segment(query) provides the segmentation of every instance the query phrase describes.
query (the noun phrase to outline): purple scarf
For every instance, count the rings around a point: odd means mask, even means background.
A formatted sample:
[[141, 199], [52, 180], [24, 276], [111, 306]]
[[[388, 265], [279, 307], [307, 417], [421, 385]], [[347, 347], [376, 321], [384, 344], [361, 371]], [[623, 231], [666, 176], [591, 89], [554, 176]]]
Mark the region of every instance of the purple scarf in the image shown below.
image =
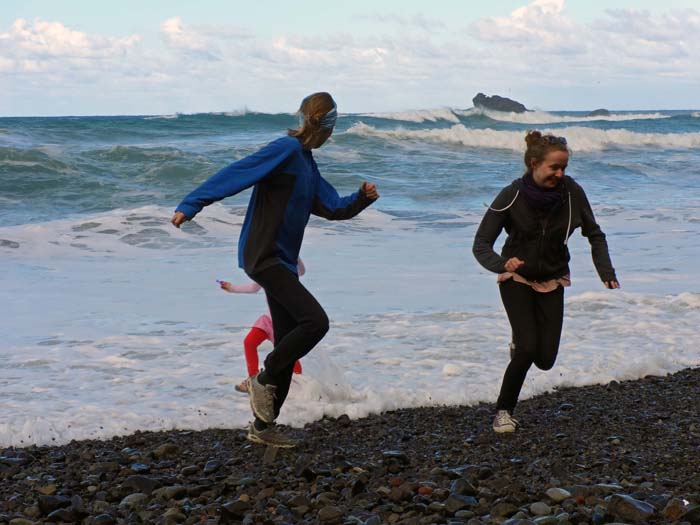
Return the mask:
[[565, 185], [561, 182], [555, 187], [551, 189], [540, 188], [535, 182], [531, 174], [525, 174], [522, 178], [522, 182], [520, 186], [521, 192], [529, 204], [536, 209], [545, 211], [549, 211], [559, 204], [563, 203], [565, 196]]

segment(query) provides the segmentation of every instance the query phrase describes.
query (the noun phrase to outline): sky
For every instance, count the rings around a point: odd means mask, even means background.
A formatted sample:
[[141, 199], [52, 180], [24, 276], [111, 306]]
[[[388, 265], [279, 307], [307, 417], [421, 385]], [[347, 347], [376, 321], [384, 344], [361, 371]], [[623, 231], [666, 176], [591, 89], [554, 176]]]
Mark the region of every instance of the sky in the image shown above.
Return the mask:
[[0, 0], [0, 116], [167, 114], [228, 111], [294, 112], [303, 96], [314, 91], [331, 91], [342, 113], [382, 112], [446, 107], [469, 108], [476, 92], [511, 97], [536, 110], [574, 110], [699, 109], [700, 105], [700, 4], [697, 0], [477, 0], [354, 0], [350, 2], [261, 0], [256, 2], [232, 0], [164, 1]]

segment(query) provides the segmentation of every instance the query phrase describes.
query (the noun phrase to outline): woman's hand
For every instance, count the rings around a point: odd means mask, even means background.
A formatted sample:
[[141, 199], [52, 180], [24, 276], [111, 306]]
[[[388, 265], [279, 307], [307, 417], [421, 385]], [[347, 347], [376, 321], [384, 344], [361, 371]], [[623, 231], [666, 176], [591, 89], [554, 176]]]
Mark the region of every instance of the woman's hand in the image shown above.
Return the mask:
[[185, 213], [179, 212], [175, 212], [171, 220], [171, 222], [175, 227], [180, 228], [180, 225], [188, 220], [184, 214]]
[[224, 291], [232, 292], [232, 285], [230, 282], [226, 281], [217, 281], [219, 284], [221, 289], [226, 290]]
[[504, 266], [507, 272], [514, 272], [518, 269], [525, 264], [525, 262], [516, 257], [511, 257], [513, 258], [508, 259]]
[[365, 196], [373, 200], [376, 200], [380, 197], [376, 189], [376, 185], [372, 183], [365, 182], [362, 183], [360, 190]]
[[604, 286], [608, 289], [618, 289], [620, 288], [620, 284], [615, 280], [611, 280], [607, 281], [604, 281]]

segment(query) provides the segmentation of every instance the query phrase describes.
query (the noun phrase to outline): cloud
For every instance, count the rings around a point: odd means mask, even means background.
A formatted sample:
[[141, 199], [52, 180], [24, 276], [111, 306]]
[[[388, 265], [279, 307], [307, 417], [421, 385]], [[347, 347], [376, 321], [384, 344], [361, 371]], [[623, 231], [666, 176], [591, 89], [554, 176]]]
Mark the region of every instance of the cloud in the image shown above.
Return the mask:
[[17, 19], [8, 31], [0, 34], [0, 45], [5, 61], [12, 60], [18, 70], [35, 71], [45, 68], [48, 62], [60, 59], [78, 59], [107, 60], [123, 55], [136, 46], [141, 40], [137, 34], [122, 38], [110, 38], [97, 35], [91, 35], [71, 29], [59, 22], [50, 22], [37, 19], [30, 23], [23, 19]]
[[520, 98], [529, 106], [574, 107], [582, 94], [590, 98], [602, 97], [606, 85], [620, 94], [634, 89], [645, 106], [650, 95], [675, 85], [699, 83], [700, 67], [696, 50], [700, 48], [700, 13], [694, 9], [656, 14], [634, 10], [608, 10], [590, 24], [576, 20], [567, 10], [565, 0], [534, 0], [502, 17], [484, 17], [473, 22], [465, 33], [457, 20], [451, 20], [448, 31], [430, 32], [444, 25], [421, 15], [380, 15], [380, 21], [397, 25], [373, 34], [323, 30], [316, 32], [290, 30], [271, 36], [225, 25], [192, 25], [179, 16], [165, 18], [152, 29], [158, 31], [164, 45], [145, 45], [138, 34], [118, 38], [81, 32], [57, 22], [17, 20], [6, 32], [0, 32], [0, 87], [17, 95], [13, 102], [7, 97], [0, 108], [20, 104], [29, 78], [38, 92], [50, 86], [55, 97], [94, 98], [94, 107], [100, 107], [100, 97], [108, 92], [135, 107], [140, 100], [144, 112], [201, 111], [249, 106], [264, 110], [295, 106], [301, 93], [322, 88], [353, 99], [355, 111], [435, 107], [446, 103], [466, 108], [477, 90]]
[[565, 0], [536, 0], [530, 4], [514, 10], [509, 17], [488, 17], [480, 19], [471, 24], [470, 34], [479, 40], [488, 43], [511, 44], [532, 49], [548, 49], [568, 53], [585, 51], [585, 45], [581, 42], [580, 28], [570, 19], [565, 15]]
[[428, 32], [434, 32], [447, 29], [447, 25], [442, 21], [436, 18], [428, 17], [421, 13], [418, 13], [410, 16], [391, 13], [377, 13], [370, 15], [355, 15], [358, 20], [388, 24], [394, 24], [399, 26], [403, 29], [408, 28], [416, 28]]
[[184, 27], [181, 17], [177, 16], [165, 20], [161, 25], [161, 34], [166, 44], [171, 48], [178, 51], [193, 55], [206, 60], [220, 60], [218, 48], [214, 42], [204, 34], [199, 32], [195, 29]]
[[567, 14], [565, 0], [537, 0], [515, 10], [507, 17], [486, 17], [470, 24], [469, 33], [483, 45], [481, 49], [485, 56], [490, 56], [498, 68], [514, 71], [527, 64], [533, 75], [541, 75], [545, 78], [554, 78], [559, 75], [585, 81], [586, 76], [596, 78], [625, 78], [650, 76], [660, 72], [690, 78], [698, 73], [697, 51], [700, 47], [700, 13], [692, 9], [668, 12], [658, 15], [638, 10], [605, 10], [605, 17], [586, 24], [575, 21]]

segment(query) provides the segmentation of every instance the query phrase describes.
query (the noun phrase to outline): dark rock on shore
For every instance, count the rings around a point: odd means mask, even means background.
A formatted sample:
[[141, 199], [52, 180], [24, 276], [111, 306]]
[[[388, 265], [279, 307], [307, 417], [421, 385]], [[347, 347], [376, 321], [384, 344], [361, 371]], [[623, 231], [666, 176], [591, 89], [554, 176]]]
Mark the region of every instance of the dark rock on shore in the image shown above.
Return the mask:
[[75, 441], [63, 446], [0, 449], [0, 525], [26, 525], [44, 523], [78, 523], [86, 525], [140, 524], [337, 524], [344, 525], [503, 524], [574, 525], [585, 524], [700, 524], [700, 417], [696, 408], [700, 389], [700, 369], [690, 369], [668, 376], [595, 386], [561, 389], [520, 403], [517, 414], [524, 427], [514, 434], [497, 436], [490, 428], [493, 405], [398, 410], [353, 421], [346, 417], [319, 421], [288, 432], [301, 440], [298, 449], [280, 451], [274, 465], [263, 465], [264, 448], [245, 441], [245, 430], [142, 432], [105, 441]]
[[487, 96], [482, 93], [478, 93], [472, 100], [474, 107], [478, 107], [497, 111], [506, 112], [523, 113], [529, 110], [522, 104], [509, 98], [498, 96], [499, 95]]

